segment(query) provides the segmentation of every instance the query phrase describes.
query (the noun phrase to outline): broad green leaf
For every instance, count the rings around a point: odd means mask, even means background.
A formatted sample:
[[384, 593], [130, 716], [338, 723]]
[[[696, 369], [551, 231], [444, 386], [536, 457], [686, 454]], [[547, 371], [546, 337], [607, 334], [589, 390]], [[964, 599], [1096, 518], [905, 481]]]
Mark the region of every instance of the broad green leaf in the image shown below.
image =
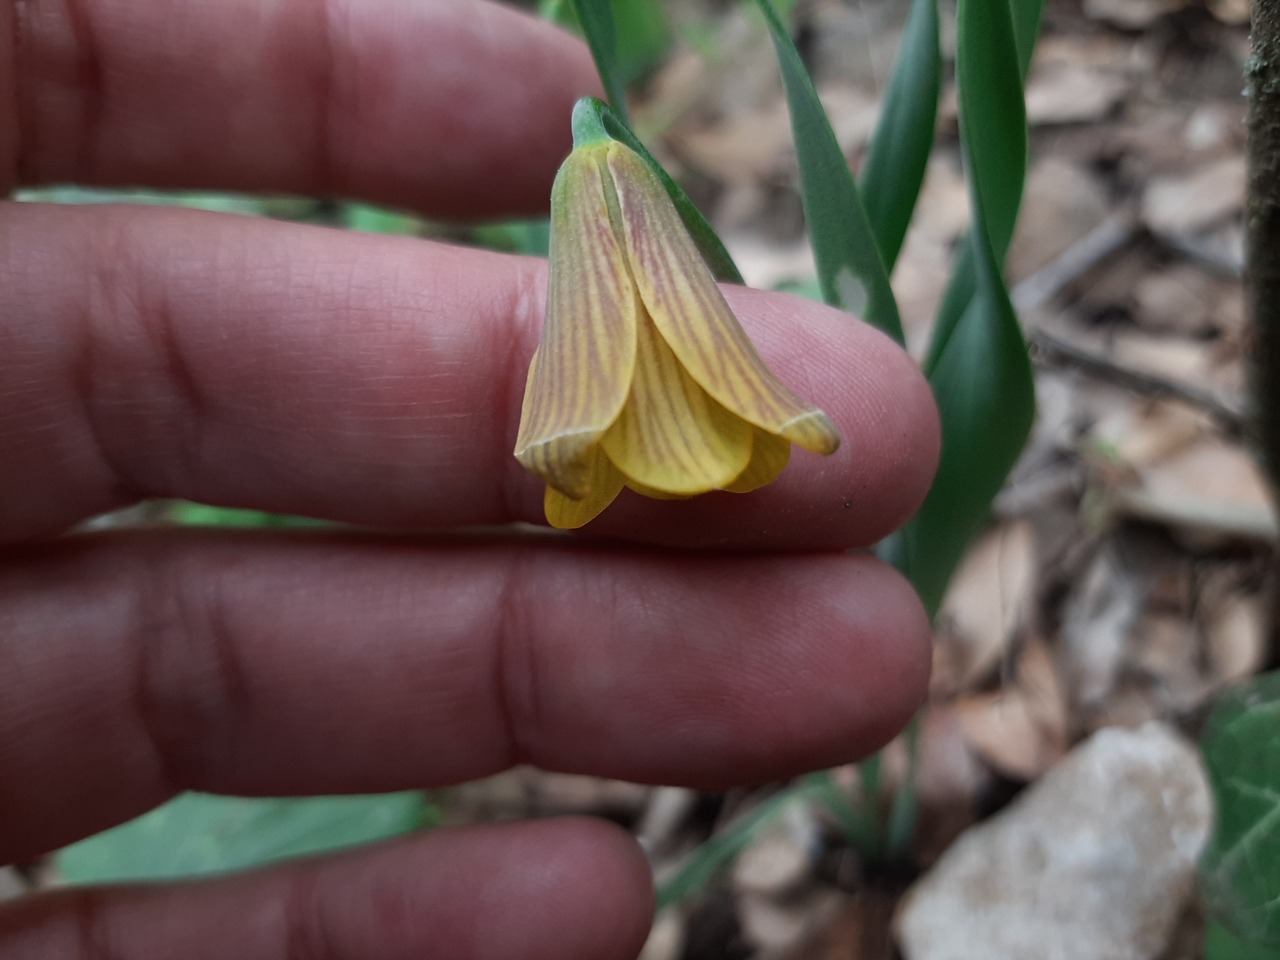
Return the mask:
[[877, 124], [861, 173], [860, 194], [887, 270], [892, 273], [921, 189], [934, 140], [941, 76], [937, 0], [914, 0], [883, 100]]
[[[970, 303], [976, 286], [976, 278], [972, 242], [964, 246], [955, 264], [940, 307], [924, 368], [927, 373], [933, 369], [951, 333]], [[1014, 33], [1019, 76], [1024, 84], [1028, 74], [1042, 16], [1044, 0], [1009, 0]], [[989, 238], [997, 262], [1004, 264], [1020, 204], [1024, 178], [1016, 183], [1017, 199], [1009, 210], [988, 225], [993, 230]], [[1008, 233], [999, 232], [1002, 224], [1008, 224]], [[1020, 138], [1025, 141], [1025, 129]]]
[[936, 612], [947, 584], [968, 543], [986, 519], [991, 502], [1025, 444], [1034, 415], [1034, 384], [1026, 346], [1002, 276], [1001, 260], [1013, 230], [1026, 169], [1027, 134], [1017, 46], [1008, 0], [960, 0], [957, 12], [957, 84], [962, 142], [966, 156], [974, 221], [969, 238], [974, 294], [939, 346], [927, 371], [942, 417], [942, 452], [937, 478], [921, 510], [887, 546], [885, 554], [907, 574], [931, 613]]
[[1201, 885], [1209, 913], [1239, 938], [1276, 949], [1280, 947], [1280, 670], [1261, 675], [1223, 698], [1208, 721], [1201, 744], [1215, 800], [1216, 822], [1214, 834], [1200, 864]]
[[322, 852], [400, 835], [432, 825], [438, 817], [422, 793], [290, 799], [254, 799], [187, 793], [134, 820], [64, 848], [56, 856], [57, 868], [64, 879], [75, 884], [169, 879], [217, 874], [261, 865], [286, 858]]
[[707, 264], [718, 280], [743, 285], [743, 279], [722, 241], [689, 197], [620, 118], [601, 101], [594, 98], [584, 98], [575, 107], [575, 115], [582, 109], [589, 109], [594, 112], [600, 124], [610, 137], [626, 145], [639, 154], [658, 177]]
[[786, 90], [799, 169], [804, 210], [825, 302], [861, 317], [902, 343], [904, 338], [898, 311], [883, 259], [847, 163], [799, 53], [770, 0], [756, 0], [772, 37]]
[[618, 50], [617, 31], [612, 4], [601, 0], [572, 0], [572, 6], [584, 36], [590, 49], [612, 110], [629, 126], [626, 98], [626, 81]]
[[1275, 947], [1251, 942], [1238, 937], [1229, 930], [1220, 924], [1211, 921], [1206, 924], [1203, 955], [1205, 960], [1276, 960], [1277, 952]]

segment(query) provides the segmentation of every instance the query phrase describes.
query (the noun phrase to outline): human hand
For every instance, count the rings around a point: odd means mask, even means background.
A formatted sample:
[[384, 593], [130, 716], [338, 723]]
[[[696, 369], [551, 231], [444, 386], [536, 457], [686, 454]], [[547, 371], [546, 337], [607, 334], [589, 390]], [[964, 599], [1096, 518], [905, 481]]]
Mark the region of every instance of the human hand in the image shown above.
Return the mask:
[[[921, 699], [928, 665], [928, 627], [908, 585], [876, 560], [839, 551], [873, 542], [904, 520], [924, 496], [936, 458], [937, 424], [927, 387], [909, 360], [879, 334], [832, 310], [780, 295], [726, 291], [748, 331], [781, 378], [832, 415], [846, 441], [831, 459], [798, 453], [779, 481], [760, 492], [658, 504], [626, 493], [590, 530], [613, 539], [446, 535], [450, 528], [542, 519], [542, 484], [511, 457], [526, 365], [539, 335], [545, 264], [429, 243], [173, 209], [0, 206], [0, 543], [0, 862], [26, 859], [138, 814], [186, 788], [249, 795], [379, 791], [462, 782], [526, 761], [546, 768], [708, 788], [771, 779], [849, 760], [875, 749], [901, 726]], [[569, 107], [597, 84], [582, 46], [513, 10], [458, 0], [269, 3], [264, 0], [32, 0], [0, 9], [0, 179], [350, 195], [453, 217], [539, 211], [568, 144]], [[442, 830], [242, 877], [183, 885], [60, 891], [0, 908], [0, 954], [7, 958], [224, 958], [619, 958], [633, 956], [647, 931], [652, 894], [645, 860], [623, 832], [588, 820]], [[80, 519], [147, 497], [176, 497], [316, 516], [418, 536], [234, 534], [172, 529], [58, 537]]]

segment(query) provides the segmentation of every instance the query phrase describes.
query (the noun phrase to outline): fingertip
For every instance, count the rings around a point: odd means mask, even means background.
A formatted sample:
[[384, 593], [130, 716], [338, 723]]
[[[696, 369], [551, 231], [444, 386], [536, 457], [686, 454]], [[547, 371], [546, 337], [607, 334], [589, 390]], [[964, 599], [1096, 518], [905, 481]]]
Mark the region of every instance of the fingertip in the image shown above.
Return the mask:
[[647, 936], [654, 910], [654, 891], [650, 866], [633, 837], [616, 825], [595, 818], [567, 817], [534, 822], [480, 828], [498, 847], [502, 867], [491, 872], [495, 881], [476, 899], [476, 906], [497, 921], [480, 928], [476, 956], [533, 960], [632, 960], [639, 952]]
[[[808, 600], [803, 622], [812, 626], [794, 634], [790, 648], [777, 654], [791, 665], [787, 676], [774, 675], [770, 682], [779, 695], [762, 690], [756, 694], [757, 704], [771, 704], [772, 721], [761, 725], [756, 764], [763, 770], [801, 772], [852, 762], [875, 752], [900, 732], [925, 700], [931, 666], [931, 627], [918, 596], [903, 576], [872, 556], [855, 554], [830, 557]], [[804, 698], [804, 709], [794, 708], [799, 696]]]

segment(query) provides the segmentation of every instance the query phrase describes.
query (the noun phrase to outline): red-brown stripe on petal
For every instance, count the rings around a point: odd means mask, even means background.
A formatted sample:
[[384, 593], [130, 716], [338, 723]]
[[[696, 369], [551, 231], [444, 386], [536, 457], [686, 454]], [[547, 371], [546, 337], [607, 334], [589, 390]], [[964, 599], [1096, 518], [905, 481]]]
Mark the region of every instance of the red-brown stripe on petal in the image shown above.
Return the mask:
[[609, 221], [601, 170], [593, 154], [605, 148], [603, 144], [576, 149], [562, 166], [552, 191], [551, 253], [547, 309], [540, 344], [529, 372], [515, 452], [521, 463], [571, 499], [586, 496], [591, 480], [594, 448], [605, 430], [616, 420], [630, 390], [636, 355], [637, 297], [620, 244]]

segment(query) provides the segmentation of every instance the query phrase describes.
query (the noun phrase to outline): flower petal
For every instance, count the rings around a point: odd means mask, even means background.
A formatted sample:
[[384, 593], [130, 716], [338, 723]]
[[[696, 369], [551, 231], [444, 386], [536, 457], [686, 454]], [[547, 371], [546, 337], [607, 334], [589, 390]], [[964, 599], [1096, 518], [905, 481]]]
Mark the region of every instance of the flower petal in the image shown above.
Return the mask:
[[599, 447], [593, 447], [588, 458], [587, 481], [587, 491], [581, 499], [571, 499], [549, 484], [544, 495], [544, 511], [550, 525], [559, 529], [576, 529], [591, 521], [612, 503], [624, 487], [624, 478]]
[[709, 396], [685, 371], [646, 315], [642, 313], [637, 324], [637, 356], [630, 394], [617, 421], [602, 437], [601, 445], [615, 466], [632, 482], [673, 495], [692, 495], [718, 489], [734, 480], [748, 466], [752, 447], [752, 426], [730, 413]]
[[789, 462], [791, 443], [788, 439], [756, 428], [753, 432], [753, 447], [750, 461], [742, 473], [723, 489], [728, 492], [739, 493], [747, 493], [773, 482], [779, 475]]
[[638, 297], [608, 213], [601, 163], [605, 148], [575, 150], [562, 166], [552, 191], [551, 253], [547, 312], [539, 347], [530, 366], [515, 453], [520, 462], [570, 498], [584, 497], [590, 487], [594, 446], [617, 417], [629, 393], [635, 361]]
[[725, 408], [752, 424], [815, 452], [832, 453], [839, 445], [839, 435], [825, 413], [799, 399], [765, 364], [730, 310], [657, 177], [636, 153], [616, 142], [609, 145], [607, 161], [619, 202], [626, 252], [642, 302], [661, 335], [690, 376]]

